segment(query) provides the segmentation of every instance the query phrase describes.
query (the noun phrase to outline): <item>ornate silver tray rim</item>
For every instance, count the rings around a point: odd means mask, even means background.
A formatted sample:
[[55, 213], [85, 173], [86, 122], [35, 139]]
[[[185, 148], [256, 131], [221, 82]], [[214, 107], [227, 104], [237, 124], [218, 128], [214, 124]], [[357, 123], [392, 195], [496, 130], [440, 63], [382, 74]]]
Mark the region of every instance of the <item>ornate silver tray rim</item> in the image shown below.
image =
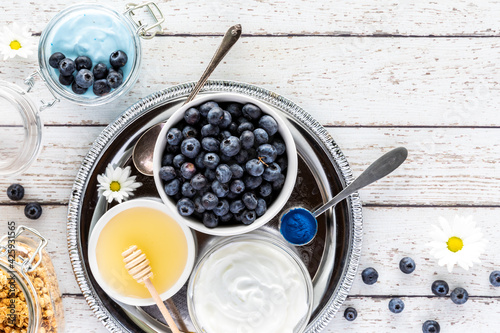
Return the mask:
[[[113, 316], [109, 314], [89, 282], [89, 278], [84, 268], [79, 241], [80, 236], [79, 223], [79, 213], [82, 197], [86, 188], [86, 182], [100, 154], [126, 124], [133, 121], [139, 117], [147, 110], [169, 100], [189, 95], [196, 82], [190, 82], [170, 87], [152, 94], [142, 99], [130, 107], [104, 129], [95, 141], [84, 159], [76, 177], [69, 202], [67, 224], [67, 235], [68, 249], [73, 270], [78, 284], [88, 304], [97, 317], [110, 332], [124, 332]], [[211, 91], [243, 93], [264, 101], [291, 115], [305, 124], [316, 136], [327, 149], [347, 185], [353, 181], [353, 175], [348, 163], [342, 152], [326, 129], [304, 110], [291, 101], [273, 92], [254, 85], [232, 81], [221, 80], [208, 81], [201, 91]], [[357, 271], [361, 251], [362, 239], [362, 205], [357, 193], [350, 196], [349, 205], [352, 221], [347, 260], [343, 274], [335, 291], [318, 316], [307, 327], [306, 333], [318, 333], [326, 327], [347, 297]]]

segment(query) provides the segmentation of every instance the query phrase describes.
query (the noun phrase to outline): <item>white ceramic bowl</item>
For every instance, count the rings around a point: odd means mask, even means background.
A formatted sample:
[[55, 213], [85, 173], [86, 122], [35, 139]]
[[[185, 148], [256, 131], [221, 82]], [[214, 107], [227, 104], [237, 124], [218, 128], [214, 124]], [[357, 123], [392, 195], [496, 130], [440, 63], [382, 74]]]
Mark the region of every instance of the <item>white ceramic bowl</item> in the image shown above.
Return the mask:
[[[234, 93], [216, 93], [218, 94], [203, 95], [188, 103], [177, 110], [168, 120], [159, 135], [156, 143], [153, 161], [154, 179], [159, 194], [164, 203], [172, 210], [176, 211], [178, 216], [187, 226], [201, 232], [212, 235], [221, 236], [228, 236], [242, 234], [256, 229], [268, 222], [278, 214], [288, 200], [293, 190], [296, 180], [298, 165], [298, 158], [295, 143], [290, 131], [281, 116], [265, 104], [251, 97]], [[166, 135], [169, 129], [183, 119], [184, 112], [191, 107], [200, 105], [207, 101], [224, 102], [235, 102], [243, 104], [251, 103], [259, 107], [266, 114], [272, 115], [277, 122], [279, 127], [279, 132], [285, 142], [288, 164], [285, 182], [281, 192], [267, 209], [266, 213], [257, 219], [250, 225], [237, 224], [233, 225], [220, 225], [215, 228], [208, 228], [200, 221], [194, 218], [188, 217], [182, 217], [178, 214], [175, 201], [166, 195], [163, 182], [159, 176], [159, 171], [163, 154], [167, 143], [166, 139]]]
[[[146, 306], [155, 304], [154, 298], [135, 298], [122, 295], [109, 285], [100, 273], [97, 263], [97, 256], [96, 249], [98, 240], [101, 232], [109, 221], [118, 214], [130, 208], [141, 207], [149, 208], [157, 210], [171, 217], [177, 222], [179, 221], [168, 207], [163, 204], [158, 200], [152, 199], [136, 199], [124, 202], [110, 209], [99, 219], [94, 228], [89, 239], [88, 252], [89, 263], [93, 276], [103, 290], [113, 298], [123, 303], [136, 306]], [[181, 289], [189, 277], [194, 265], [196, 254], [196, 247], [192, 231], [184, 223], [178, 223], [182, 230], [185, 236], [187, 242], [188, 252], [186, 263], [181, 275], [177, 281], [172, 287], [160, 294], [160, 299], [165, 300], [171, 297]], [[147, 221], [141, 221], [144, 227], [147, 227]]]

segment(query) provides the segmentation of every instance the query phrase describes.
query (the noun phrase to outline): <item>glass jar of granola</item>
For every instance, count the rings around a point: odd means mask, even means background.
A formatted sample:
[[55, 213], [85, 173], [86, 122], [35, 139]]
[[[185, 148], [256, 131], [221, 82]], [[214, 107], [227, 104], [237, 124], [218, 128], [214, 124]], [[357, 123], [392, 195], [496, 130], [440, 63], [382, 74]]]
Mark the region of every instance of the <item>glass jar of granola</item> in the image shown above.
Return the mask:
[[48, 254], [44, 249], [48, 241], [34, 229], [23, 226], [15, 227], [15, 222], [8, 222], [8, 233], [0, 238], [0, 333], [39, 333], [64, 332], [64, 323], [62, 302], [54, 269]]

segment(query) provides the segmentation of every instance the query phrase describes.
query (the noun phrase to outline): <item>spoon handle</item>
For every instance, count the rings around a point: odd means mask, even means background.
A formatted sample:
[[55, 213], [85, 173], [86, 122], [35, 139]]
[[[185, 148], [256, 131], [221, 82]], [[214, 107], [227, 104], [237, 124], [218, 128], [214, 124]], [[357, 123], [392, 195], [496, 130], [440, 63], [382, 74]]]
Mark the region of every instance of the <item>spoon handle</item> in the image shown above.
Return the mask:
[[382, 156], [374, 162], [354, 181], [340, 192], [333, 198], [311, 214], [316, 217], [324, 212], [348, 196], [362, 188], [386, 176], [398, 168], [406, 159], [408, 155], [407, 149], [403, 147], [399, 147], [390, 151]]
[[206, 82], [208, 78], [220, 62], [225, 56], [231, 48], [241, 36], [242, 29], [240, 24], [236, 24], [228, 29], [224, 36], [222, 41], [219, 47], [215, 53], [208, 66], [202, 75], [190, 94], [184, 103], [185, 104], [189, 102], [194, 99]]

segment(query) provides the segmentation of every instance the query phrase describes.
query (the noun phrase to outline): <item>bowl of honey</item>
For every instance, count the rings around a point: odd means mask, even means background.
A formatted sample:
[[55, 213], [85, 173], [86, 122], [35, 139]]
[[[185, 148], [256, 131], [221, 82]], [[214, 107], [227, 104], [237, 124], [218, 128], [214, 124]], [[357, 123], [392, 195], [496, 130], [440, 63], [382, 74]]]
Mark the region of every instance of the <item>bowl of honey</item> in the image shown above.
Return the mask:
[[134, 199], [120, 204], [107, 211], [97, 222], [90, 236], [88, 250], [89, 265], [94, 278], [102, 289], [114, 299], [123, 303], [136, 306], [146, 306], [156, 304], [144, 285], [135, 281], [125, 268], [122, 253], [132, 245], [136, 245], [149, 259], [153, 274], [151, 281], [157, 290], [162, 300], [170, 298], [185, 284], [192, 270], [196, 255], [196, 245], [192, 231], [184, 224], [178, 222], [179, 216], [159, 201], [152, 199]]

